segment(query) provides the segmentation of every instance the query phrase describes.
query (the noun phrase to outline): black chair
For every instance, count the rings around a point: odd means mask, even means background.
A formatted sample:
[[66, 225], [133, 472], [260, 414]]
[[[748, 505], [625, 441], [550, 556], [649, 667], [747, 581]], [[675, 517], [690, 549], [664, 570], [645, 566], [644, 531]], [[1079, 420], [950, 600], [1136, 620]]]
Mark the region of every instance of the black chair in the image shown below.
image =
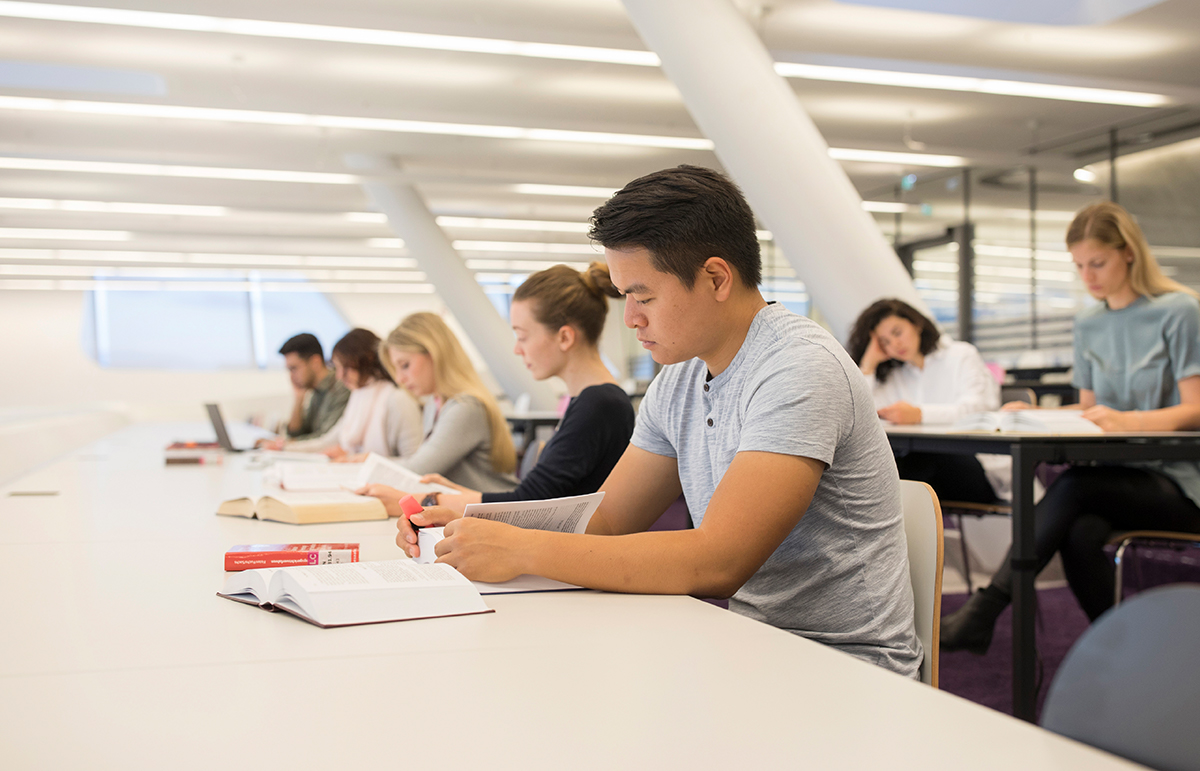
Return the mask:
[[1072, 647], [1052, 682], [1040, 720], [1044, 728], [1153, 768], [1175, 771], [1200, 771], [1200, 734], [1195, 723], [1200, 711], [1200, 668], [1196, 662], [1196, 641], [1200, 639], [1200, 585], [1178, 585], [1154, 589], [1135, 596], [1101, 616]]

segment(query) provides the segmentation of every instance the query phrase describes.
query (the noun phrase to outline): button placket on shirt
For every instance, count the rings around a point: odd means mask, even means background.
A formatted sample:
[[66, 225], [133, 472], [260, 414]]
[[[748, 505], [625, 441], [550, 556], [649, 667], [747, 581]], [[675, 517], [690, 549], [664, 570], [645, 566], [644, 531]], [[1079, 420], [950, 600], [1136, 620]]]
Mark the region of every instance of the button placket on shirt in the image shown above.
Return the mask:
[[709, 427], [714, 427], [715, 423], [714, 415], [713, 400], [714, 395], [710, 387], [710, 383], [707, 382], [703, 384], [704, 397], [704, 401], [706, 408], [706, 425]]

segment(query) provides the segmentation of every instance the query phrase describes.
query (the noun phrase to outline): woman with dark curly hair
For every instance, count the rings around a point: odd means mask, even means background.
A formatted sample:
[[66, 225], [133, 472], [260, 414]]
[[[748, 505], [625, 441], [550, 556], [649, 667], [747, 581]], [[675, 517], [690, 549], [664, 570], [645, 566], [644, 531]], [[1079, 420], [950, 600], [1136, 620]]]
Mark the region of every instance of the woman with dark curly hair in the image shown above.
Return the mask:
[[[971, 413], [995, 410], [1000, 406], [1000, 386], [988, 370], [975, 346], [954, 340], [939, 333], [934, 322], [908, 304], [895, 298], [876, 301], [859, 316], [851, 333], [848, 351], [871, 383], [879, 416], [895, 424], [951, 424]], [[1012, 461], [1006, 456], [985, 455], [969, 456], [929, 453], [910, 453], [896, 457], [900, 478], [928, 482], [943, 499], [991, 504], [1010, 495]]]

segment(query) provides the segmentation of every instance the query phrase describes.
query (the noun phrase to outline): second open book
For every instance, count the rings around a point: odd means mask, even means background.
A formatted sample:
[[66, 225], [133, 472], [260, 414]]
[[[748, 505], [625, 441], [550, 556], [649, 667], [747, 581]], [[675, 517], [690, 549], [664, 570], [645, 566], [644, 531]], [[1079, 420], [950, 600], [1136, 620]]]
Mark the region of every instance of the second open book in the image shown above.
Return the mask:
[[365, 462], [344, 464], [276, 463], [278, 477], [274, 480], [283, 488], [281, 492], [255, 499], [247, 497], [223, 502], [218, 508], [217, 514], [272, 520], [294, 524], [304, 524], [387, 519], [387, 513], [382, 503], [374, 497], [354, 495], [353, 491], [369, 484], [383, 484], [418, 496], [432, 492], [455, 494], [459, 491], [443, 485], [420, 483], [420, 476], [391, 460], [372, 453]]
[[1081, 410], [1035, 409], [978, 413], [967, 416], [953, 425], [952, 430], [956, 432], [1009, 432], [1060, 435], [1102, 433], [1102, 429], [1096, 424], [1082, 417]]

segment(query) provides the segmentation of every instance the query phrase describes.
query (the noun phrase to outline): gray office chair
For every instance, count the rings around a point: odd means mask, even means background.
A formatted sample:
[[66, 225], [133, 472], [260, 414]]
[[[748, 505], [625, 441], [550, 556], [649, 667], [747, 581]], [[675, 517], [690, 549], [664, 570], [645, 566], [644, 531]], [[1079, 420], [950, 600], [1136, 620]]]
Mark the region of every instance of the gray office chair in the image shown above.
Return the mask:
[[1041, 721], [1044, 728], [1143, 764], [1168, 771], [1200, 771], [1200, 731], [1196, 731], [1196, 717], [1200, 712], [1200, 668], [1196, 664], [1196, 642], [1200, 637], [1200, 586], [1177, 585], [1154, 589], [1135, 596], [1101, 616], [1073, 646], [1056, 675], [1047, 696]]
[[1158, 584], [1195, 580], [1196, 565], [1200, 563], [1196, 556], [1200, 548], [1200, 534], [1163, 531], [1132, 531], [1117, 533], [1108, 540], [1108, 546], [1117, 546], [1114, 557], [1115, 575], [1114, 589], [1115, 587], [1114, 605], [1120, 605], [1124, 598], [1126, 568], [1130, 557], [1141, 547], [1156, 548], [1167, 547], [1179, 553], [1180, 557], [1175, 563], [1176, 572], [1185, 573], [1185, 578], [1170, 576], [1164, 581], [1160, 575]]

